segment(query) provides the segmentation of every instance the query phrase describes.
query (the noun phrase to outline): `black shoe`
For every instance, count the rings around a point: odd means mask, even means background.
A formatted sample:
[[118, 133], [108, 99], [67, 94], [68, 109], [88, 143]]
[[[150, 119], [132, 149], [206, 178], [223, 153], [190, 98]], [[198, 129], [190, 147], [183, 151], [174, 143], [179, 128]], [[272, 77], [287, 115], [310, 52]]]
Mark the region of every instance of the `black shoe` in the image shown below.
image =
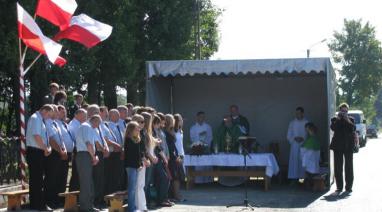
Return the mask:
[[342, 190], [337, 189], [337, 190], [334, 191], [336, 192], [331, 193], [330, 196], [339, 196], [341, 194]]
[[40, 207], [39, 211], [53, 211], [50, 207], [46, 206], [41, 208]]

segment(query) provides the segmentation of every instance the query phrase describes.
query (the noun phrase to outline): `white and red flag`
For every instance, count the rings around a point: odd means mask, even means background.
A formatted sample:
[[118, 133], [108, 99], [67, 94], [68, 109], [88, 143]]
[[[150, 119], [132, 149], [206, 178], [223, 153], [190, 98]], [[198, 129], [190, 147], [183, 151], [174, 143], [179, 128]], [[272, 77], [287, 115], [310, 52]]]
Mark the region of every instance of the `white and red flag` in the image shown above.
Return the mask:
[[39, 27], [31, 16], [17, 3], [18, 27], [19, 38], [23, 41], [25, 45], [29, 47], [42, 54], [47, 55], [49, 61], [57, 65], [61, 66], [65, 64], [66, 60], [58, 56], [62, 48], [62, 46], [44, 35]]
[[78, 42], [82, 44], [88, 48], [90, 48], [94, 46], [108, 38], [111, 34], [112, 30], [112, 26], [105, 24], [93, 19], [85, 14], [81, 14], [77, 16], [73, 16], [71, 22], [70, 27], [63, 31], [61, 31], [55, 36], [55, 40], [65, 39], [69, 39]]
[[77, 4], [75, 0], [39, 0], [38, 3], [36, 10], [36, 15], [37, 15], [45, 19], [51, 23], [59, 27], [61, 29], [59, 30], [64, 30], [69, 27], [72, 16], [77, 8]]

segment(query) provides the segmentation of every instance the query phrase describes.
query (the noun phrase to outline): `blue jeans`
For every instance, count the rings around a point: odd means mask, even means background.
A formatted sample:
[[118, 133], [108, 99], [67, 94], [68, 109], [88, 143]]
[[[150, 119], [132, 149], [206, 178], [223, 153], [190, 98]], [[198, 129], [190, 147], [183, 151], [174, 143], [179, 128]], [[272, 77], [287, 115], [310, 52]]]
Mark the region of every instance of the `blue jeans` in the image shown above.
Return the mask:
[[139, 169], [133, 168], [126, 168], [127, 173], [128, 185], [128, 211], [130, 212], [134, 212], [136, 209], [135, 199], [136, 195], [137, 174], [137, 170]]

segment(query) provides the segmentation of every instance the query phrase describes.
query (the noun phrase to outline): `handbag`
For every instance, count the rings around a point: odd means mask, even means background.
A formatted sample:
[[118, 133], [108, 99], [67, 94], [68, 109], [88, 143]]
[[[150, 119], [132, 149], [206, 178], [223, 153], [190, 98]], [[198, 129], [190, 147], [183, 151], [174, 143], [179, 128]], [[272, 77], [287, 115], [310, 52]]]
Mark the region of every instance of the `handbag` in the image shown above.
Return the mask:
[[358, 153], [359, 151], [360, 146], [359, 143], [359, 136], [357, 132], [354, 132], [353, 135], [354, 145], [353, 149], [353, 153]]

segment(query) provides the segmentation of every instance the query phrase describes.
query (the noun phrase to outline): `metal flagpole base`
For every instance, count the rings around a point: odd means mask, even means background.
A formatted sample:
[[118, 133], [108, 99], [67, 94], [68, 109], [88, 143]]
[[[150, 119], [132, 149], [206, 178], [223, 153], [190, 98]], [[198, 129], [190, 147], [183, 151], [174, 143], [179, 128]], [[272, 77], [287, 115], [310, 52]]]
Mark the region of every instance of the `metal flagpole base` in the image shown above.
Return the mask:
[[241, 211], [248, 210], [254, 211], [254, 207], [259, 207], [251, 204], [250, 203], [246, 198], [243, 203], [233, 204], [226, 206], [227, 208], [232, 207], [238, 206], [242, 206], [245, 207], [241, 209]]

